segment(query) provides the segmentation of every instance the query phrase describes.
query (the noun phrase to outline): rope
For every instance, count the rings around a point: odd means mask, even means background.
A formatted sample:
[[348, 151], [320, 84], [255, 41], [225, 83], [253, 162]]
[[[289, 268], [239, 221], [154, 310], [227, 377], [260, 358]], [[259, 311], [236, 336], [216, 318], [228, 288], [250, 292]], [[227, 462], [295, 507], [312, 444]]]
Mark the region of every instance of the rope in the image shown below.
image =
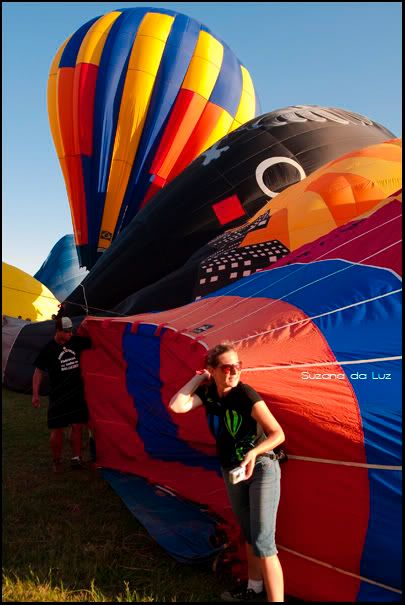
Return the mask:
[[342, 569], [327, 563], [308, 556], [303, 554], [281, 545], [277, 545], [277, 547], [289, 553], [312, 562], [318, 565], [329, 568], [339, 573], [349, 576], [367, 583], [384, 589], [397, 594], [402, 594], [402, 591], [393, 587], [384, 584]]
[[[341, 244], [335, 248], [315, 258], [312, 262], [316, 262], [321, 259], [326, 255], [360, 238], [365, 236], [395, 220], [400, 219], [402, 215], [398, 215], [378, 225], [359, 235], [357, 235]], [[87, 314], [89, 309], [95, 311], [118, 317], [128, 317], [128, 315], [126, 314], [87, 305], [87, 300], [85, 299]], [[304, 270], [305, 266], [299, 268], [293, 273], [288, 275], [277, 281], [272, 284], [275, 285], [288, 278], [300, 271]], [[390, 247], [390, 246], [379, 250], [369, 257], [361, 260], [358, 264], [367, 260], [373, 256], [382, 252]], [[65, 302], [83, 309], [83, 305], [69, 300], [68, 297]], [[231, 294], [233, 292], [238, 290], [242, 286], [238, 283], [233, 289], [228, 290], [227, 295]], [[176, 321], [183, 318], [187, 317], [190, 313], [187, 313], [171, 319]], [[252, 275], [252, 279], [258, 279], [261, 272], [260, 272], [253, 276]], [[400, 240], [391, 245], [396, 245], [402, 241]], [[85, 294], [84, 284], [81, 284], [83, 288], [84, 296]], [[209, 319], [216, 315], [211, 315], [205, 319]], [[260, 290], [255, 293], [256, 294], [260, 293], [263, 290]], [[192, 305], [194, 301], [185, 306]], [[238, 304], [238, 303], [228, 308], [232, 308]], [[330, 274], [334, 276], [334, 273]], [[324, 279], [327, 277], [329, 276], [325, 276]], [[181, 308], [184, 309], [184, 306]]]
[[316, 458], [311, 457], [299, 456], [288, 454], [288, 460], [293, 459], [303, 461], [339, 465], [369, 469], [385, 470], [402, 471], [402, 465], [397, 466], [393, 465], [382, 465], [372, 464], [353, 462], [333, 460]]

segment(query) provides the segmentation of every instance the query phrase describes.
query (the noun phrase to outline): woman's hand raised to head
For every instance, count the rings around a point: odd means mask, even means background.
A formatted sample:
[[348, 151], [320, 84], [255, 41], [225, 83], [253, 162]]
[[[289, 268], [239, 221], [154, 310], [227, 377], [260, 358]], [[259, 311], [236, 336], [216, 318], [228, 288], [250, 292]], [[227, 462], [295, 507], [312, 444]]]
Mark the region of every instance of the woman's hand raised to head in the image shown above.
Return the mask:
[[211, 379], [211, 375], [209, 371], [206, 369], [202, 369], [204, 370], [198, 370], [196, 371], [196, 375], [204, 376], [206, 378], [204, 379], [208, 381]]
[[176, 413], [185, 413], [193, 409], [202, 405], [202, 400], [195, 393], [198, 387], [202, 385], [207, 380], [210, 378], [210, 373], [206, 370], [196, 371], [196, 372], [192, 378], [173, 396], [169, 403], [169, 408]]

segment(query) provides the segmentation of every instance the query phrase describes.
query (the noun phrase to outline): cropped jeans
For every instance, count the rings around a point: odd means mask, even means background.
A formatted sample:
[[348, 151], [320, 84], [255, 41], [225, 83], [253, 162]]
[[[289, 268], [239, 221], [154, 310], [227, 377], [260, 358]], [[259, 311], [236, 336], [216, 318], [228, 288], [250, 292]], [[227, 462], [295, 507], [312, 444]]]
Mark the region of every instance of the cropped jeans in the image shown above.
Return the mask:
[[272, 460], [265, 456], [258, 456], [255, 463], [254, 471], [251, 477], [236, 484], [230, 484], [229, 479], [229, 469], [221, 469], [232, 508], [239, 522], [246, 541], [252, 546], [254, 554], [258, 557], [265, 557], [272, 556], [278, 553], [275, 541], [276, 519], [280, 496], [280, 482], [281, 472], [278, 460]]

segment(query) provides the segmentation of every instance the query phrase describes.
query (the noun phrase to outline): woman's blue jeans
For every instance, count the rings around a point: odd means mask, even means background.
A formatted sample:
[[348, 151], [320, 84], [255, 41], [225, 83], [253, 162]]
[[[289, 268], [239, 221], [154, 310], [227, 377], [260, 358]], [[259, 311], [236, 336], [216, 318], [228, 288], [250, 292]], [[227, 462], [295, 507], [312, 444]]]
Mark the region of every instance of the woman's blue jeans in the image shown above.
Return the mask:
[[265, 557], [277, 554], [277, 550], [275, 541], [276, 521], [277, 511], [280, 498], [280, 482], [281, 472], [278, 460], [272, 460], [265, 456], [259, 456], [256, 460], [254, 471], [251, 477], [236, 484], [230, 484], [229, 479], [229, 469], [222, 469], [223, 475], [232, 509], [239, 521], [246, 541], [252, 546], [254, 554], [258, 557]]

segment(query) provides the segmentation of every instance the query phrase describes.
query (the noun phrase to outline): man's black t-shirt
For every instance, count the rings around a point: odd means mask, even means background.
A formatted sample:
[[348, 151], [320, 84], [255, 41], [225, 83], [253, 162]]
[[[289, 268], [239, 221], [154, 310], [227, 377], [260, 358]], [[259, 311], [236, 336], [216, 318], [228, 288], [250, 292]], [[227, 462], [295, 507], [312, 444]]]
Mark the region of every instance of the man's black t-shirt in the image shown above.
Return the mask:
[[91, 339], [75, 335], [64, 345], [59, 344], [53, 339], [42, 349], [34, 363], [35, 366], [41, 370], [48, 372], [50, 384], [49, 401], [49, 408], [74, 400], [76, 406], [84, 401], [84, 391], [79, 364], [81, 351], [91, 347]]
[[223, 397], [219, 397], [215, 383], [199, 386], [195, 393], [203, 402], [210, 430], [215, 438], [219, 460], [222, 467], [229, 468], [239, 465], [246, 453], [265, 437], [262, 429], [251, 415], [253, 405], [263, 399], [253, 388], [239, 381], [237, 386], [233, 388]]

